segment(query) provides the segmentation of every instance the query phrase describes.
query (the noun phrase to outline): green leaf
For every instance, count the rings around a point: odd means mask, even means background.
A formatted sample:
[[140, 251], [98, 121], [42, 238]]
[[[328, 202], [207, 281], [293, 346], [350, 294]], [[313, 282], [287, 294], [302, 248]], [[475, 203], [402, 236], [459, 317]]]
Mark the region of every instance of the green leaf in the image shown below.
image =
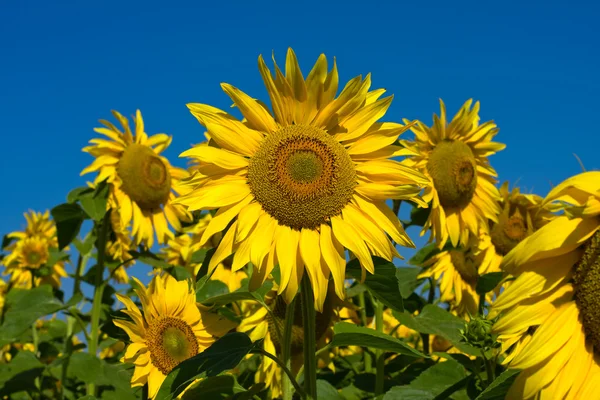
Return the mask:
[[414, 291], [424, 280], [416, 278], [421, 271], [422, 273], [422, 269], [418, 267], [401, 267], [396, 269], [396, 277], [398, 281], [399, 290], [402, 298], [406, 299], [411, 296]]
[[180, 266], [174, 266], [170, 268], [169, 272], [177, 281], [181, 281], [191, 279], [192, 275], [188, 269], [184, 267]]
[[199, 379], [218, 375], [222, 372], [233, 368], [256, 346], [245, 333], [235, 332], [226, 335], [218, 340], [212, 345], [201, 353], [181, 363], [170, 372], [163, 383], [155, 399], [162, 400], [172, 399], [179, 395], [194, 379]]
[[69, 259], [69, 254], [63, 251], [59, 251], [59, 250], [54, 248], [50, 248], [49, 251], [49, 257], [47, 262], [46, 263], [47, 266], [53, 266], [59, 262], [61, 261], [65, 261]]
[[481, 354], [477, 349], [467, 344], [461, 342], [460, 329], [464, 329], [466, 322], [435, 305], [428, 304], [423, 309], [419, 315], [415, 317], [407, 313], [394, 313], [394, 316], [404, 325], [421, 333], [441, 335], [448, 340], [457, 348], [466, 354], [475, 355]]
[[520, 370], [510, 369], [505, 371], [492, 382], [475, 400], [501, 400], [505, 399], [505, 397], [510, 387], [513, 383], [520, 371]]
[[87, 235], [83, 241], [76, 238], [73, 242], [76, 248], [82, 256], [91, 254], [92, 250], [94, 249], [94, 245], [96, 241], [96, 237], [92, 229]]
[[192, 388], [188, 389], [182, 397], [182, 400], [192, 400], [196, 399], [209, 400], [219, 400], [229, 398], [237, 393], [245, 392], [246, 390], [238, 384], [233, 376], [229, 375], [220, 375], [222, 376], [217, 376], [206, 378], [195, 384]]
[[[377, 257], [373, 257], [373, 261], [375, 266], [375, 274], [366, 274], [366, 280], [361, 284], [365, 285], [371, 294], [391, 309], [402, 312], [404, 309], [402, 298], [399, 291], [398, 282], [396, 278], [396, 266], [392, 263], [384, 259]], [[361, 268], [358, 259], [354, 259], [347, 264], [346, 269], [346, 274], [357, 280], [361, 280]]]
[[191, 259], [191, 263], [198, 264], [199, 264], [203, 263], [208, 250], [206, 249], [200, 249], [193, 253]]
[[81, 206], [89, 217], [95, 221], [100, 222], [104, 217], [107, 210], [108, 188], [108, 184], [105, 182], [100, 182], [92, 193], [80, 193], [79, 199]]
[[74, 203], [78, 201], [82, 195], [84, 195], [88, 193], [93, 193], [94, 189], [90, 187], [79, 187], [70, 191], [67, 196], [67, 202], [70, 203]]
[[334, 337], [330, 344], [332, 347], [347, 346], [352, 346], [352, 345], [379, 349], [391, 352], [398, 353], [414, 357], [422, 357], [427, 358], [427, 356], [400, 340], [372, 329], [345, 322], [339, 322], [334, 327]]
[[129, 252], [132, 257], [140, 262], [156, 268], [167, 269], [171, 267], [168, 263], [151, 252], [149, 251], [140, 252], [134, 251]]
[[0, 396], [4, 396], [23, 390], [30, 390], [34, 385], [35, 379], [40, 376], [44, 369], [44, 365], [39, 361], [33, 353], [26, 351], [19, 351], [16, 355], [8, 364], [0, 364]]
[[339, 393], [335, 387], [325, 380], [320, 379], [316, 381], [317, 387], [317, 398], [320, 400], [344, 400], [344, 397]]
[[7, 294], [5, 308], [4, 321], [0, 328], [0, 346], [13, 341], [27, 330], [30, 329], [32, 324], [40, 317], [57, 312], [65, 307], [60, 301], [53, 296], [52, 289], [49, 285], [45, 285], [31, 289], [20, 289], [14, 288]]
[[86, 213], [81, 208], [78, 204], [72, 204], [66, 203], [54, 207], [51, 211], [52, 216], [56, 223], [59, 248], [60, 251], [76, 238], [83, 222], [87, 217]]
[[103, 376], [102, 363], [100, 359], [93, 355], [86, 352], [76, 352], [71, 355], [68, 372], [70, 376], [73, 376], [86, 383], [99, 383]]
[[225, 295], [229, 293], [228, 286], [224, 283], [218, 280], [208, 280], [196, 294], [196, 301], [204, 303], [209, 299], [211, 298]]
[[8, 246], [14, 241], [17, 239], [14, 237], [9, 237], [8, 233], [7, 235], [4, 235], [2, 242], [2, 247], [0, 248], [4, 249]]
[[429, 217], [430, 212], [432, 207], [427, 208], [423, 208], [415, 206], [413, 206], [410, 213], [410, 219], [409, 223], [404, 226], [405, 229], [410, 226], [419, 226], [423, 227]]
[[80, 400], [96, 400], [98, 399], [94, 396], [90, 395], [86, 395], [77, 399]]
[[[457, 362], [453, 360], [447, 360], [447, 361], [436, 364], [426, 370], [410, 383], [410, 385], [393, 387], [384, 397], [384, 400], [427, 399], [435, 399], [436, 397], [457, 384], [467, 376], [465, 369]], [[445, 393], [444, 399], [464, 399], [467, 394], [459, 393]]]
[[[273, 283], [272, 281], [268, 280], [259, 288], [254, 291], [248, 291], [248, 279], [243, 279], [241, 288], [231, 293], [222, 294], [209, 297], [199, 301], [207, 305], [219, 306], [232, 303], [233, 302], [247, 300], [254, 300], [264, 304], [264, 296], [272, 289]], [[214, 282], [213, 280], [208, 282]]]
[[408, 262], [413, 265], [420, 266], [426, 261], [433, 256], [441, 252], [441, 250], [437, 248], [437, 243], [431, 243], [421, 248], [421, 249], [416, 252], [414, 256], [410, 258]]
[[477, 281], [476, 290], [477, 294], [481, 295], [491, 291], [495, 289], [497, 285], [501, 282], [504, 274], [503, 272], [492, 272], [480, 276]]

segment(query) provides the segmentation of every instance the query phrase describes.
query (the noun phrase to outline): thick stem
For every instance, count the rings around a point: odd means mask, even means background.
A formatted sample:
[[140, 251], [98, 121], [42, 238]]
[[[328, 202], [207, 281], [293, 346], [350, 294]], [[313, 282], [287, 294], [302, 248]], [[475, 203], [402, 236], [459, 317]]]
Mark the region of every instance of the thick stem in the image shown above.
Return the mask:
[[[281, 350], [281, 360], [288, 370], [291, 369], [291, 349], [292, 331], [295, 313], [296, 302], [296, 298], [290, 303], [286, 307], [283, 336], [281, 342], [282, 343]], [[283, 400], [291, 400], [293, 395], [292, 388], [292, 382], [286, 373], [282, 378], [282, 382]]]
[[[376, 377], [375, 396], [383, 395], [384, 389], [384, 379], [385, 357], [385, 351], [378, 349], [376, 351]], [[375, 318], [376, 326], [376, 331], [383, 333], [383, 327], [384, 323], [383, 318], [384, 305], [381, 301], [377, 301], [376, 306], [376, 320]]]
[[316, 314], [314, 306], [314, 299], [312, 287], [307, 273], [303, 275], [301, 286], [301, 300], [304, 340], [304, 386], [306, 394], [309, 399], [317, 399], [316, 394], [316, 340]]
[[[97, 261], [95, 283], [95, 289], [92, 308], [91, 321], [90, 340], [88, 344], [89, 353], [97, 357], [98, 340], [99, 336], [100, 312], [101, 314], [102, 301], [105, 284], [103, 279], [106, 241], [107, 241], [109, 221], [109, 212], [107, 212], [100, 226], [97, 244]], [[87, 394], [91, 396], [96, 396], [96, 389], [95, 384], [91, 383], [87, 387]]]
[[489, 386], [495, 379], [495, 372], [494, 367], [492, 364], [491, 360], [486, 357], [485, 353], [482, 349], [481, 352], [484, 362], [486, 370], [487, 376], [487, 385]]
[[[365, 293], [363, 292], [358, 295], [359, 302], [360, 312], [361, 321], [364, 327], [368, 327], [367, 319], [367, 315], [365, 297]], [[366, 351], [363, 352], [364, 364], [364, 370], [368, 373], [372, 371], [372, 362], [371, 355]]]

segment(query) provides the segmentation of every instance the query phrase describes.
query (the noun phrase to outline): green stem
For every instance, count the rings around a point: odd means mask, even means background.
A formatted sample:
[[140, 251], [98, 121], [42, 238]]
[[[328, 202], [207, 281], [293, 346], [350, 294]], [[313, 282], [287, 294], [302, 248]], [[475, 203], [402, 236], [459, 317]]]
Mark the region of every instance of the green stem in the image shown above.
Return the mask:
[[[39, 337], [36, 326], [36, 322], [35, 321], [32, 325], [32, 339], [34, 347], [34, 354], [37, 358], [38, 357], [38, 353]], [[40, 375], [35, 377], [34, 382], [35, 385], [39, 392], [41, 389], [41, 373]]]
[[314, 299], [312, 287], [307, 273], [304, 273], [301, 284], [301, 299], [302, 315], [304, 338], [304, 386], [307, 398], [316, 400], [316, 353], [316, 314], [314, 306]]
[[[432, 305], [435, 298], [436, 282], [433, 278], [429, 278], [429, 284], [430, 284], [428, 296], [428, 303]], [[425, 354], [429, 354], [430, 350], [429, 341], [429, 334], [423, 334], [422, 332], [421, 336], [423, 343], [423, 350]]]
[[[368, 327], [367, 318], [365, 295], [363, 291], [358, 297], [360, 310], [361, 310], [360, 317], [361, 317], [361, 321], [364, 327]], [[364, 362], [364, 370], [368, 373], [372, 371], [372, 362], [371, 355], [366, 351], [363, 352]]]
[[[376, 351], [376, 377], [375, 396], [383, 395], [384, 389], [384, 380], [385, 358], [385, 351], [378, 349]], [[376, 306], [376, 320], [375, 318], [376, 326], [376, 331], [383, 333], [383, 327], [384, 323], [383, 318], [384, 305], [381, 301], [377, 301]]]
[[485, 365], [487, 376], [487, 384], [488, 386], [493, 382], [495, 378], [495, 374], [494, 367], [492, 364], [491, 360], [486, 357], [485, 353], [482, 348], [481, 352], [482, 356]]
[[279, 365], [287, 376], [298, 393], [302, 398], [306, 398], [307, 395], [300, 385], [299, 385], [289, 369], [283, 364], [281, 360], [264, 350], [260, 348], [252, 350], [252, 353], [257, 353], [269, 358]]
[[[88, 344], [89, 353], [97, 357], [98, 340], [99, 336], [100, 315], [101, 313], [103, 293], [106, 285], [103, 279], [105, 254], [106, 243], [108, 234], [109, 218], [109, 212], [107, 212], [99, 228], [100, 233], [99, 234], [97, 244], [97, 261], [95, 283], [95, 289], [92, 308], [91, 323], [90, 340]], [[94, 382], [87, 385], [87, 395], [94, 396], [96, 395], [96, 388]]]
[[[296, 298], [294, 298], [291, 303], [286, 306], [283, 336], [281, 342], [282, 343], [281, 352], [282, 357], [281, 360], [288, 370], [291, 368], [291, 351], [292, 331], [295, 313], [296, 302]], [[287, 377], [287, 373], [282, 377], [283, 379], [282, 384], [283, 400], [291, 400], [293, 395], [291, 378]]]

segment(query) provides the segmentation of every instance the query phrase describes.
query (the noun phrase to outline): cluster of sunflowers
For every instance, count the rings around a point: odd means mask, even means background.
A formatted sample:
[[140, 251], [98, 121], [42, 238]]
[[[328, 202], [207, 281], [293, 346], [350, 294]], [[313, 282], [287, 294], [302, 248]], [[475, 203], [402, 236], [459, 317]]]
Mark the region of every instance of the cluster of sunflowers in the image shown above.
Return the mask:
[[[46, 213], [28, 212], [25, 230], [6, 235], [2, 244], [5, 281], [0, 279], [0, 395], [7, 399], [169, 399], [173, 398], [302, 399], [600, 399], [600, 301], [600, 172], [585, 172], [560, 183], [545, 198], [500, 185], [487, 158], [506, 146], [492, 141], [499, 131], [494, 122], [479, 122], [479, 103], [468, 100], [449, 121], [443, 101], [431, 127], [420, 121], [380, 122], [393, 100], [383, 89], [371, 90], [371, 76], [352, 78], [339, 93], [338, 69], [321, 55], [305, 79], [292, 49], [288, 50], [284, 72], [275, 65], [274, 75], [259, 56], [259, 70], [270, 98], [271, 107], [226, 83], [222, 87], [243, 119], [206, 104], [187, 104], [204, 129], [206, 140], [180, 155], [189, 159], [188, 169], [174, 167], [162, 154], [173, 138], [163, 133], [148, 136], [139, 109], [131, 122], [114, 110], [119, 127], [106, 119], [84, 151], [96, 158], [81, 174], [96, 173], [94, 181], [69, 193], [67, 201]], [[399, 249], [416, 247], [404, 229], [416, 224], [430, 240], [401, 268], [392, 262], [402, 258]], [[137, 263], [139, 272], [147, 265], [146, 283], [126, 271]], [[74, 290], [67, 300], [60, 284], [68, 276]], [[400, 205], [410, 208], [410, 221], [399, 220]], [[410, 131], [413, 139], [398, 138]]]

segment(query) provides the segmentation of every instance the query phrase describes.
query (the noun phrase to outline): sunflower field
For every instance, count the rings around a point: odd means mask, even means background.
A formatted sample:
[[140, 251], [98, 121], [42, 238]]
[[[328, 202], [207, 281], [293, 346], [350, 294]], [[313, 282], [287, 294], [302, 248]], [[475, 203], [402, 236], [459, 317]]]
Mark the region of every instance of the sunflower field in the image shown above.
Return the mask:
[[[337, 63], [321, 55], [307, 75], [302, 73], [294, 51], [288, 50], [283, 68], [258, 58], [258, 69], [269, 98], [258, 99], [227, 83], [220, 85], [233, 105], [229, 112], [200, 102], [186, 105], [198, 122], [197, 143], [181, 154], [183, 169], [162, 155], [174, 138], [146, 127], [140, 110], [129, 116], [114, 111], [89, 132], [89, 166], [81, 165], [82, 185], [65, 194], [65, 203], [26, 212], [21, 229], [3, 233], [0, 288], [0, 399], [118, 400], [219, 399], [419, 400], [600, 399], [600, 301], [600, 171], [585, 171], [553, 186], [546, 196], [523, 192], [497, 176], [492, 155], [505, 149], [495, 122], [479, 120], [480, 103], [469, 99], [455, 112], [448, 112], [442, 100], [431, 121], [385, 118], [393, 97], [372, 84], [371, 75], [340, 82]], [[417, 250], [405, 229], [417, 225], [428, 242]], [[127, 271], [134, 263], [143, 266], [143, 277]], [[72, 281], [72, 291], [60, 290], [66, 280]]]

